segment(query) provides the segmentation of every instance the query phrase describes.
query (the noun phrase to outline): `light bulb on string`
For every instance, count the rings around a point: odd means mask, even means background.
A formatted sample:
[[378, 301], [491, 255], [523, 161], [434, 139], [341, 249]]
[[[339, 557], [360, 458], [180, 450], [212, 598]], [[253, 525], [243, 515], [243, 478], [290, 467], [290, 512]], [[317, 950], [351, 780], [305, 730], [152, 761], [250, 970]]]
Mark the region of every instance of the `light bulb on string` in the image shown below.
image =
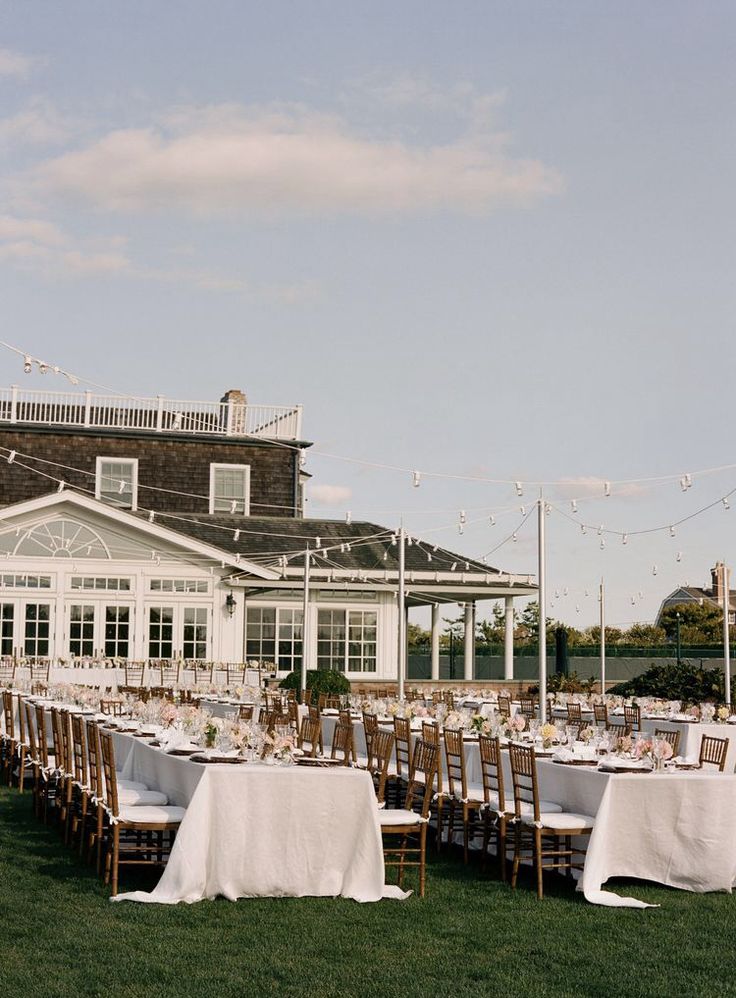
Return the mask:
[[725, 510], [729, 510], [730, 509], [730, 505], [727, 497], [724, 497], [722, 500], [723, 505]]
[[602, 523], [599, 527], [597, 532], [600, 537], [603, 533], [603, 526]]
[[65, 488], [65, 482], [61, 479], [58, 484], [57, 491], [59, 493], [63, 492]]
[[386, 550], [383, 555], [383, 560], [386, 561], [388, 560], [388, 551]]
[[7, 457], [7, 463], [11, 465], [14, 461], [16, 456], [16, 452], [15, 450], [11, 450]]
[[420, 472], [416, 470], [412, 472], [412, 476], [413, 482], [412, 480], [413, 487], [418, 488], [421, 482], [421, 476]]
[[430, 552], [428, 550], [427, 553], [427, 561], [431, 563], [432, 559], [432, 556]]
[[563, 588], [563, 594], [566, 598], [569, 594], [569, 589], [567, 586]]
[[522, 516], [525, 516], [526, 514], [526, 510], [524, 505], [521, 505], [520, 508], [520, 512]]
[[39, 360], [38, 367], [39, 373], [44, 374], [48, 373], [49, 367], [45, 362]]
[[462, 535], [464, 532], [464, 526], [461, 522], [458, 525], [458, 533]]
[[457, 566], [457, 562], [453, 562], [450, 567], [450, 571], [453, 572], [456, 570]]
[[347, 511], [346, 514], [346, 524], [350, 525], [352, 520], [352, 515], [351, 511]]
[[460, 510], [459, 515], [459, 521], [462, 525], [466, 523], [466, 514], [465, 510]]
[[552, 509], [551, 505], [545, 503], [545, 513], [548, 517], [549, 516], [551, 515]]
[[658, 571], [657, 569], [657, 565], [655, 564], [652, 569], [652, 575], [655, 576], [656, 576]]
[[238, 542], [239, 541], [241, 532], [240, 529], [236, 529], [233, 536], [233, 540], [234, 542]]
[[675, 537], [675, 529], [674, 525], [670, 525], [669, 530], [670, 537]]
[[24, 365], [23, 369], [25, 374], [31, 374], [32, 370], [32, 358], [28, 355], [24, 355]]
[[676, 555], [676, 560], [677, 562], [681, 562], [682, 558], [682, 552], [680, 551], [678, 551]]
[[600, 544], [600, 549], [602, 550], [604, 549], [606, 545], [605, 538], [601, 537]]
[[622, 543], [623, 545], [627, 545], [628, 541], [628, 535], [627, 533], [623, 533], [622, 538]]
[[587, 532], [585, 524], [580, 524], [581, 532], [585, 536]]
[[523, 490], [522, 483], [518, 481], [516, 482], [515, 483], [515, 487], [518, 498], [519, 497], [523, 496]]
[[580, 606], [576, 604], [575, 611], [578, 614], [580, 614], [581, 610]]
[[611, 494], [611, 485], [610, 481], [605, 481], [604, 484], [604, 495], [608, 498]]
[[413, 542], [412, 538], [413, 537], [409, 536], [407, 538], [407, 546], [412, 546]]
[[513, 542], [517, 542], [517, 533], [515, 530], [512, 534], [512, 540]]
[[571, 509], [573, 513], [577, 513], [578, 511], [577, 503], [575, 499], [571, 500]]
[[491, 526], [495, 526], [496, 521], [494, 515], [491, 515], [490, 518], [490, 524]]
[[391, 542], [392, 546], [396, 546], [397, 542], [397, 539], [396, 534], [392, 534], [391, 537]]

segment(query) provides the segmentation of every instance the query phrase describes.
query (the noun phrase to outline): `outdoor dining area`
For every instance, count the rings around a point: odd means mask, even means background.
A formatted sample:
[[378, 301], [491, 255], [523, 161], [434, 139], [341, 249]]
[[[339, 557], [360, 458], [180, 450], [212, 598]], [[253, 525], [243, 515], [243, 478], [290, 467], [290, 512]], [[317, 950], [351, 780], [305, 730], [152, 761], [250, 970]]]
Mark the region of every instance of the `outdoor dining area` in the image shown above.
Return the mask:
[[[696, 893], [731, 890], [736, 876], [733, 828], [736, 821], [736, 717], [726, 705], [623, 699], [615, 696], [550, 694], [543, 709], [532, 694], [517, 697], [500, 688], [405, 689], [402, 700], [388, 689], [333, 695], [248, 685], [244, 669], [220, 679], [166, 686], [144, 681], [142, 673], [91, 685], [53, 682], [41, 665], [4, 679], [0, 769], [4, 782], [27, 796], [38, 820], [56, 829], [64, 844], [95, 868], [115, 901], [170, 904], [220, 897], [343, 897], [362, 902], [408, 898], [411, 891], [431, 901], [431, 863], [442, 852], [479, 877], [543, 896], [551, 874], [561, 875], [592, 904], [646, 908], [645, 902], [604, 889], [611, 878], [641, 879]], [[152, 867], [149, 889], [126, 889], [141, 867]]]

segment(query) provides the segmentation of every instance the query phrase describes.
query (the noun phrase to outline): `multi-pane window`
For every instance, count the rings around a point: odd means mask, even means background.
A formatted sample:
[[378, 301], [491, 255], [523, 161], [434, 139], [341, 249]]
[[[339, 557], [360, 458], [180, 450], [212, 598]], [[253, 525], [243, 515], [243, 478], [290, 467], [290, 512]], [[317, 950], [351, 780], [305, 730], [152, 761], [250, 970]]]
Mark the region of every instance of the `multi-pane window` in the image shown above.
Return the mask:
[[105, 606], [105, 631], [104, 640], [105, 656], [109, 658], [125, 658], [129, 657], [130, 621], [131, 608], [127, 606]]
[[2, 603], [0, 606], [0, 654], [4, 656], [9, 656], [13, 654], [14, 605], [11, 603]]
[[80, 657], [85, 656], [92, 656], [94, 652], [94, 625], [95, 609], [93, 605], [71, 605], [70, 610], [69, 633], [69, 651], [71, 655]]
[[173, 607], [149, 607], [149, 625], [148, 658], [173, 658], [173, 635], [174, 613]]
[[2, 574], [0, 577], [0, 587], [5, 588], [36, 588], [51, 589], [51, 576], [46, 576], [19, 574]]
[[103, 457], [98, 457], [96, 465], [96, 498], [124, 508], [137, 509], [137, 459], [122, 459]]
[[205, 579], [196, 580], [190, 579], [150, 579], [150, 590], [161, 592], [194, 593], [208, 593], [209, 589], [209, 582]]
[[131, 591], [131, 578], [105, 577], [83, 577], [73, 576], [70, 582], [70, 589], [75, 590], [120, 591]]
[[263, 662], [274, 662], [276, 657], [275, 652], [276, 618], [276, 608], [270, 607], [247, 609], [246, 637], [246, 659], [253, 659]]
[[336, 609], [328, 610], [318, 610], [317, 656], [319, 669], [327, 669], [339, 671], [345, 671], [345, 611]]
[[49, 655], [50, 616], [50, 604], [27, 603], [25, 609], [24, 655], [31, 657], [44, 657]]
[[303, 611], [299, 609], [283, 608], [253, 608], [249, 607], [247, 611], [246, 638], [246, 658], [275, 662], [279, 671], [286, 672], [301, 669], [302, 648]]
[[184, 607], [184, 612], [182, 652], [185, 659], [207, 659], [207, 633], [208, 611], [206, 607]]
[[301, 669], [302, 649], [303, 610], [279, 608], [278, 615], [278, 637], [277, 666], [279, 670], [288, 672]]
[[209, 513], [228, 513], [248, 515], [250, 502], [249, 494], [250, 490], [250, 466], [244, 465], [210, 464], [210, 496]]
[[376, 672], [377, 626], [377, 615], [375, 611], [329, 609], [320, 609], [318, 613], [318, 667], [340, 671], [359, 672]]

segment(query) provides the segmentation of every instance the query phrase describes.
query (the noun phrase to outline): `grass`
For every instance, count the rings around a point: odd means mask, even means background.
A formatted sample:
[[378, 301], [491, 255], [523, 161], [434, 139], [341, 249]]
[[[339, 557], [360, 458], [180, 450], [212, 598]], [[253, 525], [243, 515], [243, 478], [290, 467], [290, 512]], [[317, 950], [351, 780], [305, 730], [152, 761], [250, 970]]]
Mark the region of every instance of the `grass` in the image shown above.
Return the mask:
[[[529, 878], [515, 892], [452, 855], [432, 859], [426, 899], [363, 905], [340, 899], [275, 899], [205, 902], [171, 907], [108, 902], [109, 894], [90, 869], [63, 847], [55, 831], [41, 825], [30, 813], [30, 797], [2, 787], [0, 791], [0, 994], [8, 996], [112, 996], [116, 998], [275, 995], [298, 998], [453, 996], [503, 995], [530, 998], [594, 996], [674, 996], [736, 993], [736, 898], [728, 895], [695, 895], [639, 883], [628, 887], [643, 899], [663, 905], [658, 910], [608, 909], [588, 905], [563, 880], [550, 877], [546, 900], [538, 903]], [[149, 887], [156, 879], [125, 874], [122, 888]]]

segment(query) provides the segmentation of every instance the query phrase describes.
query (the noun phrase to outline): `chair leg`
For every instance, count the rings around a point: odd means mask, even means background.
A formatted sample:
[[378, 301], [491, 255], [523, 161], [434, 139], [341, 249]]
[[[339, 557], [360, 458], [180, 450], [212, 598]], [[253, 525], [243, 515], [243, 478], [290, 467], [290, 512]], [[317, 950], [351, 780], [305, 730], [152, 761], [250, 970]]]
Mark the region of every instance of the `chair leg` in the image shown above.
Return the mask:
[[535, 827], [534, 832], [534, 856], [537, 878], [537, 894], [539, 899], [543, 899], [543, 882], [542, 859], [542, 849], [541, 830]]
[[506, 882], [507, 876], [506, 862], [507, 836], [506, 837], [507, 827], [506, 818], [499, 815], [497, 827], [497, 845], [498, 857], [500, 868], [500, 877], [502, 882]]
[[514, 827], [514, 856], [512, 870], [512, 877], [511, 884], [512, 890], [516, 888], [519, 867], [520, 863], [521, 843], [521, 827], [520, 822], [517, 821]]
[[419, 880], [419, 896], [424, 899], [425, 893], [426, 871], [426, 825], [422, 825], [420, 832], [420, 857]]
[[467, 804], [463, 804], [463, 849], [464, 865], [468, 865], [469, 853], [469, 809]]
[[113, 827], [112, 858], [112, 893], [114, 897], [118, 892], [119, 853], [119, 827], [116, 823]]

